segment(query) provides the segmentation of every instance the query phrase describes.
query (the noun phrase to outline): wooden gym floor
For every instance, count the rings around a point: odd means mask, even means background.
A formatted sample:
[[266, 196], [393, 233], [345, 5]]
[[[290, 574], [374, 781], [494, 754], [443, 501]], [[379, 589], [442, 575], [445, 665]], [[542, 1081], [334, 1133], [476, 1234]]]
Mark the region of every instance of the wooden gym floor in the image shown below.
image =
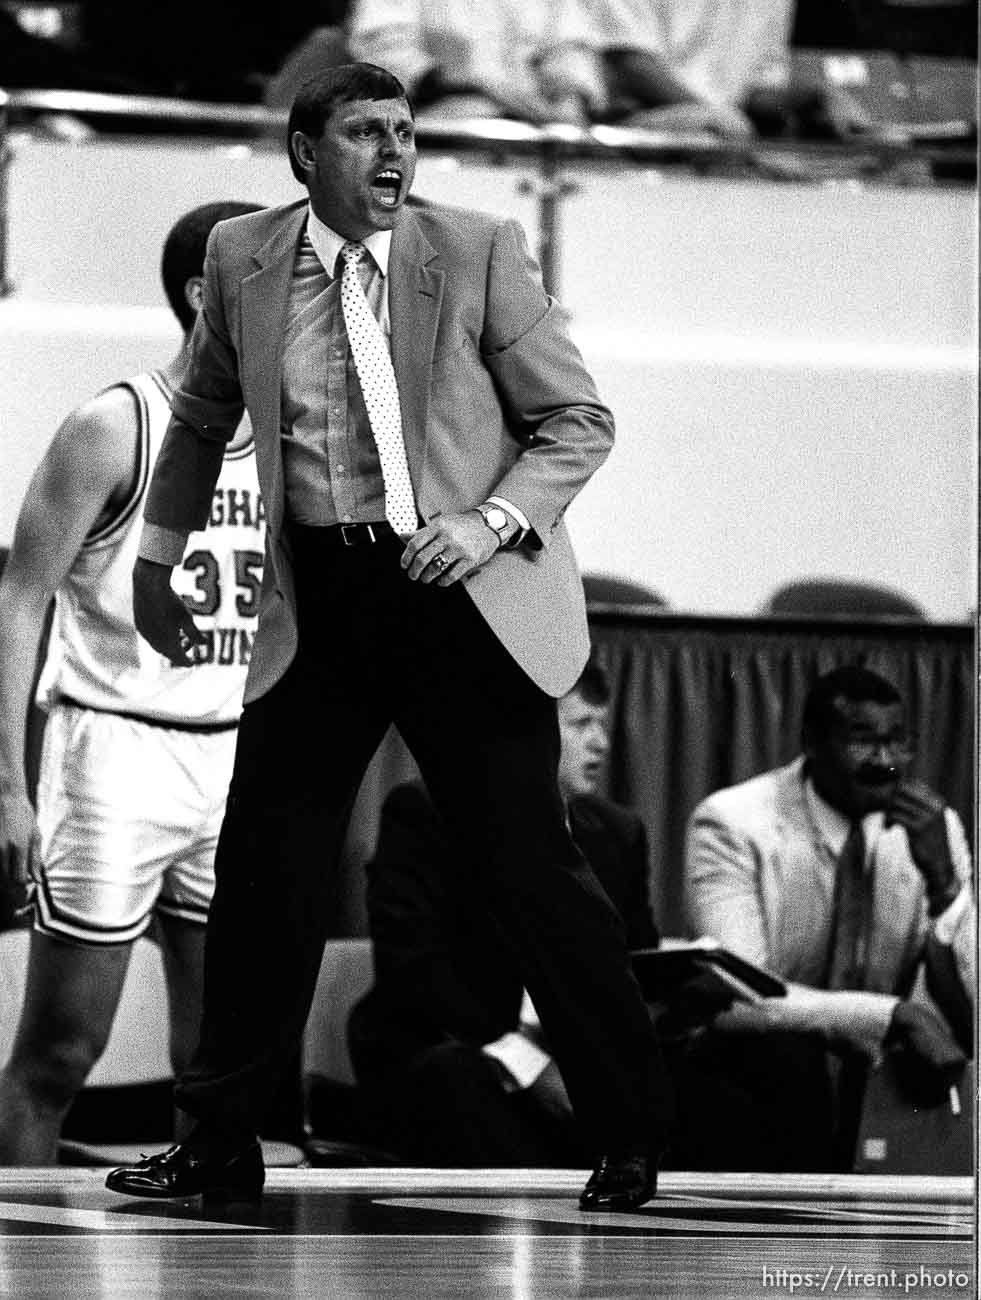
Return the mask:
[[973, 1179], [864, 1176], [836, 1177], [666, 1173], [657, 1198], [637, 1214], [581, 1214], [576, 1206], [582, 1171], [271, 1169], [261, 1203], [217, 1205], [196, 1199], [156, 1202], [124, 1198], [104, 1190], [105, 1168], [0, 1171], [0, 1296], [29, 1300], [219, 1300], [227, 1298], [447, 1300], [662, 1297], [729, 1300], [798, 1295], [977, 1297], [975, 1187]]

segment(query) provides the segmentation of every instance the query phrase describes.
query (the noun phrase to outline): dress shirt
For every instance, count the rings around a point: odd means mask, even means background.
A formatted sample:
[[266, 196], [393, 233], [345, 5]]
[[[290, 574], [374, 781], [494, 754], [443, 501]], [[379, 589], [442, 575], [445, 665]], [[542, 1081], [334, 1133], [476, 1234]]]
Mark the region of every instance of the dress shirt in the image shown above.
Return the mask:
[[[821, 839], [837, 863], [849, 833], [850, 823], [846, 816], [823, 800], [815, 789], [811, 780], [807, 778], [804, 783], [805, 795], [809, 812]], [[950, 944], [964, 909], [970, 902], [970, 891], [963, 884], [956, 897], [942, 913], [932, 920], [935, 937], [942, 943]], [[867, 871], [874, 856], [875, 842], [884, 829], [885, 818], [881, 810], [866, 815], [861, 821], [866, 848], [865, 859]]]
[[540, 1037], [540, 1021], [528, 992], [524, 989], [518, 1028], [483, 1046], [481, 1050], [487, 1055], [497, 1060], [514, 1080], [515, 1090], [527, 1088], [532, 1085], [553, 1059], [535, 1040]]
[[[307, 223], [308, 243], [301, 240], [291, 293], [289, 320], [284, 346], [283, 449], [287, 500], [290, 516], [303, 524], [322, 525], [352, 522], [375, 522], [384, 518], [384, 488], [381, 468], [347, 339], [340, 302], [339, 257], [346, 240], [320, 220], [310, 208]], [[391, 349], [391, 323], [387, 280], [392, 234], [390, 230], [371, 233], [361, 241], [370, 256], [362, 260], [359, 273], [368, 304], [378, 321], [387, 346]], [[531, 526], [522, 512], [505, 498], [489, 497], [517, 520], [519, 542]], [[322, 365], [323, 343], [326, 335], [328, 358], [326, 368]], [[322, 491], [324, 480], [330, 484], [329, 500]], [[310, 266], [312, 253], [320, 267]]]
[[[340, 299], [339, 256], [346, 241], [309, 210], [306, 233], [298, 246], [283, 342], [281, 413], [281, 443], [288, 517], [313, 527], [354, 522], [379, 522], [385, 518], [384, 485], [381, 467], [348, 341]], [[364, 294], [387, 343], [391, 337], [386, 277], [392, 232], [381, 230], [361, 241], [368, 252], [359, 269]]]

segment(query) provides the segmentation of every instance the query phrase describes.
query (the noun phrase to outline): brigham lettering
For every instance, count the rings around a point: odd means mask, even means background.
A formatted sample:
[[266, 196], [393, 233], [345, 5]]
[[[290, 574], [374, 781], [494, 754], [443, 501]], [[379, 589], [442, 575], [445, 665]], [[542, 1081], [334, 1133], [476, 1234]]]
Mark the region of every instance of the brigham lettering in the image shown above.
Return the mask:
[[214, 494], [209, 522], [210, 527], [230, 526], [260, 529], [266, 518], [264, 504], [260, 494], [248, 488], [227, 488], [217, 487]]

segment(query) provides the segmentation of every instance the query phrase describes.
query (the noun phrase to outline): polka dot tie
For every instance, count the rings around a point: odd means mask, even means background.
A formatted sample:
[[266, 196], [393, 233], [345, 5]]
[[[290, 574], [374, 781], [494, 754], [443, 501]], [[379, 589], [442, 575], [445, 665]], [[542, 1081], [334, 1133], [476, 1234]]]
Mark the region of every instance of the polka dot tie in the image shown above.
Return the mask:
[[359, 279], [358, 266], [367, 251], [362, 243], [348, 241], [341, 249], [344, 266], [341, 283], [341, 305], [346, 329], [373, 436], [378, 450], [385, 490], [386, 515], [394, 530], [405, 538], [418, 529], [418, 517], [404, 444], [398, 391], [390, 354], [378, 322], [367, 301]]

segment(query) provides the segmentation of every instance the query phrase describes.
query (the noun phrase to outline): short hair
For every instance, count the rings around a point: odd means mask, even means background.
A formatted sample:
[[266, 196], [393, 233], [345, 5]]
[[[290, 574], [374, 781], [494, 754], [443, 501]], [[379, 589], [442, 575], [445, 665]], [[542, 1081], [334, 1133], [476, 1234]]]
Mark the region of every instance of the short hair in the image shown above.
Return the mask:
[[294, 178], [305, 184], [305, 175], [295, 158], [292, 145], [293, 133], [299, 131], [314, 138], [320, 138], [327, 121], [338, 105], [359, 100], [375, 100], [403, 98], [413, 110], [404, 86], [393, 74], [375, 64], [360, 62], [327, 67], [304, 82], [297, 91], [289, 114], [286, 136], [287, 151]]
[[219, 221], [262, 210], [262, 205], [238, 201], [216, 201], [196, 207], [183, 215], [171, 228], [164, 242], [161, 259], [161, 274], [164, 290], [170, 305], [185, 332], [193, 326], [196, 314], [186, 299], [185, 286], [190, 278], [202, 275], [208, 238], [212, 229]]
[[831, 730], [836, 699], [843, 698], [853, 703], [870, 702], [882, 705], [902, 704], [903, 700], [896, 686], [885, 678], [861, 665], [851, 664], [838, 667], [819, 677], [810, 688], [804, 703], [801, 731], [804, 743], [821, 743], [827, 739]]
[[605, 705], [609, 702], [612, 693], [608, 674], [598, 661], [591, 657], [574, 686], [570, 689], [569, 694], [578, 694], [588, 703], [595, 705]]

